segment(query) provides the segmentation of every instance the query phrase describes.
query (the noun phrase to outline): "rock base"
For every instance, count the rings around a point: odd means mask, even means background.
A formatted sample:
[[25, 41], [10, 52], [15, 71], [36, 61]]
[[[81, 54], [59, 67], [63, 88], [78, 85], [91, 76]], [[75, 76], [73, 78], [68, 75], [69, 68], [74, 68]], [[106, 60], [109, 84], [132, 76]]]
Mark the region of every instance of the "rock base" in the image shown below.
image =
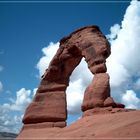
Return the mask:
[[109, 107], [105, 107], [101, 108], [99, 107], [87, 110], [88, 111], [83, 112], [82, 118], [83, 117], [90, 116], [98, 114], [111, 114], [115, 113], [124, 112], [135, 111], [135, 109], [131, 109], [119, 108], [114, 108], [111, 106]]
[[[98, 114], [90, 116], [84, 117], [78, 120], [70, 125], [63, 128], [55, 127], [48, 128], [46, 124], [38, 125], [31, 126], [29, 125], [25, 125], [21, 132], [16, 139], [19, 140], [25, 140], [29, 139], [36, 140], [42, 140], [40, 139], [47, 140], [97, 140], [127, 140], [131, 139], [132, 140], [136, 140], [140, 139], [140, 111], [136, 110], [136, 111], [127, 110], [120, 109], [120, 111], [125, 111], [119, 113], [118, 114], [119, 110], [118, 108], [113, 108], [112, 111], [116, 111], [116, 113], [112, 113]], [[108, 112], [112, 112], [110, 108]]]

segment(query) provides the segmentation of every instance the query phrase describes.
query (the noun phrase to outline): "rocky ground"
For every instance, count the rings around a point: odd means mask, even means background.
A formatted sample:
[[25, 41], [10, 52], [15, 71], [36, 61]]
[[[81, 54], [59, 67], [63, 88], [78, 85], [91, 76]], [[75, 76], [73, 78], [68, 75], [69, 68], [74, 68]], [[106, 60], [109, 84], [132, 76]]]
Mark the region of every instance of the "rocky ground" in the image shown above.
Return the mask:
[[66, 127], [62, 128], [56, 128], [58, 127], [50, 128], [45, 128], [43, 123], [35, 127], [36, 126], [26, 126], [25, 125], [26, 129], [24, 128], [22, 132], [19, 136], [18, 138], [26, 138], [50, 140], [56, 139], [65, 140], [63, 139], [68, 140], [68, 139], [73, 140], [88, 140], [95, 139], [93, 140], [99, 139], [114, 140], [123, 140], [123, 139], [127, 140], [131, 139], [135, 140], [136, 139], [140, 139], [140, 111], [133, 111], [129, 110], [125, 112], [113, 111], [109, 113], [99, 113], [90, 116], [86, 116], [78, 120], [72, 124]]

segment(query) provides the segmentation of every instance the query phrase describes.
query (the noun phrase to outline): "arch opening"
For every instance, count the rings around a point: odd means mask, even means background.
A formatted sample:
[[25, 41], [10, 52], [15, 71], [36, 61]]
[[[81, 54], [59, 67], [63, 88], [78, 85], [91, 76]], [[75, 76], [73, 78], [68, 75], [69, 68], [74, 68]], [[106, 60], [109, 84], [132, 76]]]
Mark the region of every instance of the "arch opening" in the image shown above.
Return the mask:
[[66, 90], [67, 107], [68, 115], [66, 122], [67, 120], [67, 125], [71, 125], [69, 124], [73, 123], [80, 118], [81, 118], [82, 114], [81, 107], [84, 96], [84, 92], [86, 88], [89, 84], [90, 83], [91, 83], [93, 75], [88, 68], [87, 63], [86, 63], [84, 58], [83, 57], [79, 65], [75, 68], [70, 77], [70, 80], [69, 85]]

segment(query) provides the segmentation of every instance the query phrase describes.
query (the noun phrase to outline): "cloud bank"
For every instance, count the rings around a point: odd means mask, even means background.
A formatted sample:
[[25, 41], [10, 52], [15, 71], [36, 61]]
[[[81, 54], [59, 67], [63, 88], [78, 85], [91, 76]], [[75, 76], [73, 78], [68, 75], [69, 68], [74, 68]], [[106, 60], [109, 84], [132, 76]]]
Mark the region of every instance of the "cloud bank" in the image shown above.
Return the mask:
[[2, 105], [0, 105], [0, 131], [7, 132], [9, 132], [18, 133], [22, 125], [22, 118], [25, 110], [27, 106], [31, 101], [33, 94], [32, 92], [31, 94], [31, 90], [27, 90], [24, 88], [22, 88], [16, 92], [16, 99], [9, 99], [10, 101], [10, 103], [5, 103]]
[[[130, 3], [130, 5], [126, 10], [126, 12], [123, 19], [121, 23], [121, 25], [117, 24], [116, 24], [110, 28], [111, 33], [107, 36], [111, 43], [111, 55], [108, 59], [107, 61], [108, 73], [110, 74], [111, 90], [113, 95], [118, 101], [122, 101], [126, 106], [128, 108], [139, 108], [140, 106], [140, 98], [139, 100], [140, 95], [138, 95], [140, 87], [140, 38], [139, 40], [140, 32], [140, 2], [139, 2], [135, 0]], [[127, 99], [132, 99], [133, 97], [133, 101], [129, 100]]]

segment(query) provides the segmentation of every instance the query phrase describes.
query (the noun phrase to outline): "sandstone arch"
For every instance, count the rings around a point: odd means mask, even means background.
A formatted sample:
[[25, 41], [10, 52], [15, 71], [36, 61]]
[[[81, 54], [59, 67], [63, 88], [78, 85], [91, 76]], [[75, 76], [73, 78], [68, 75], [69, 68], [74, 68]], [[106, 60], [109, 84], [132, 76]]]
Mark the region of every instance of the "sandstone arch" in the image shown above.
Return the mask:
[[67, 107], [66, 99], [66, 95], [65, 91], [69, 83], [69, 78], [72, 72], [75, 68], [80, 62], [83, 57], [84, 57], [86, 61], [91, 72], [95, 75], [93, 80], [91, 84], [87, 88], [85, 92], [83, 103], [81, 108], [84, 112], [90, 109], [97, 107], [114, 106], [119, 106], [113, 100], [110, 96], [109, 76], [106, 72], [106, 59], [110, 54], [110, 47], [109, 43], [105, 37], [97, 26], [86, 26], [88, 27], [81, 28], [72, 33], [67, 37], [63, 38], [60, 42], [60, 46], [56, 54], [53, 58], [48, 68], [42, 78], [40, 85], [34, 98], [32, 102], [26, 110], [23, 120], [23, 124], [36, 124], [42, 123], [48, 127], [52, 127], [56, 126], [59, 127], [63, 127], [67, 124], [65, 122], [67, 118], [67, 112], [66, 105]]

